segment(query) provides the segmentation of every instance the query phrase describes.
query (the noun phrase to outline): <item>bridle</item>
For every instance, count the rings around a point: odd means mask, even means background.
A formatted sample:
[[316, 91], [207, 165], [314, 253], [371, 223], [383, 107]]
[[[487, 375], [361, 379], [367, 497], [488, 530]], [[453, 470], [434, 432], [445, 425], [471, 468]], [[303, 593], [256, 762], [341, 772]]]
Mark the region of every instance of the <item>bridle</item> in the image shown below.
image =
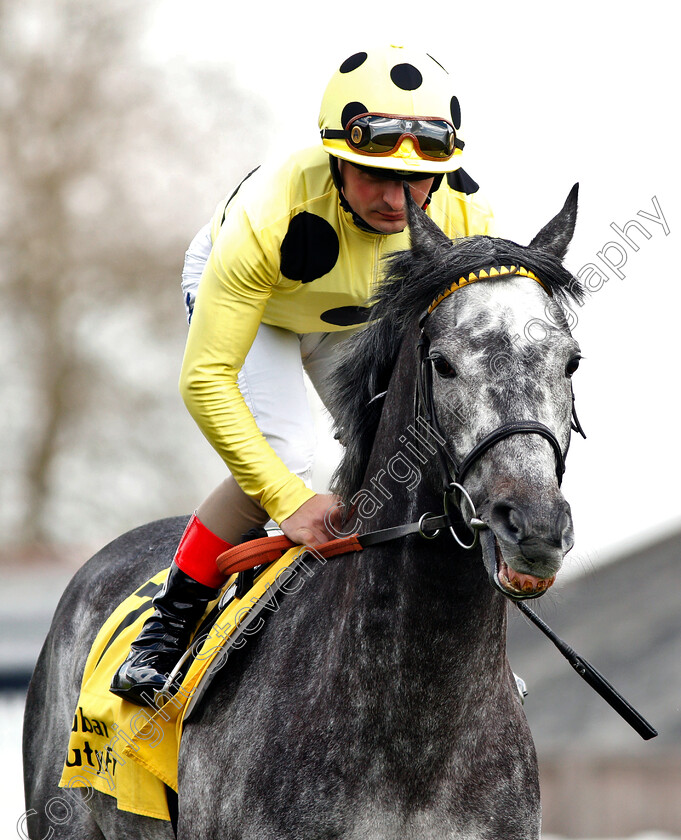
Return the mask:
[[[420, 333], [417, 342], [417, 385], [415, 397], [415, 419], [424, 423], [433, 431], [432, 442], [437, 452], [439, 469], [441, 476], [445, 513], [448, 513], [449, 500], [454, 498], [463, 517], [462, 500], [465, 500], [469, 515], [466, 525], [474, 532], [472, 542], [465, 543], [450, 524], [450, 529], [457, 543], [464, 549], [472, 549], [476, 543], [479, 531], [489, 527], [477, 516], [473, 502], [463, 485], [467, 475], [480, 458], [500, 441], [518, 434], [536, 434], [548, 441], [555, 455], [557, 480], [560, 487], [565, 470], [565, 454], [554, 432], [544, 424], [534, 420], [520, 420], [508, 422], [496, 428], [477, 442], [464, 458], [457, 462], [447, 445], [438, 421], [433, 392], [433, 363], [436, 358], [430, 355], [430, 340], [426, 332], [426, 322], [437, 306], [454, 291], [479, 280], [489, 280], [496, 277], [525, 276], [535, 280], [547, 294], [551, 295], [550, 290], [533, 272], [521, 266], [490, 266], [460, 278], [434, 300], [419, 320]], [[571, 428], [586, 437], [576, 414], [573, 393]]]

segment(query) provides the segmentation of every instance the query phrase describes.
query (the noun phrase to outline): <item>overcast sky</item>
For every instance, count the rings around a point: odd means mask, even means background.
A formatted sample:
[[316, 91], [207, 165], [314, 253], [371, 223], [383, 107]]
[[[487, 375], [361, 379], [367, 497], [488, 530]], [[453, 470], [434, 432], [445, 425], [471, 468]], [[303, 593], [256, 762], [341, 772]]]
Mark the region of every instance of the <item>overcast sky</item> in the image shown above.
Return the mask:
[[[346, 56], [372, 45], [390, 43], [424, 47], [451, 73], [462, 105], [466, 168], [493, 204], [500, 235], [525, 243], [560, 208], [573, 182], [580, 181], [580, 211], [576, 235], [567, 258], [569, 269], [578, 274], [590, 263], [601, 271], [590, 275], [595, 292], [579, 312], [574, 332], [586, 357], [574, 381], [578, 410], [589, 439], [574, 438], [563, 488], [576, 518], [577, 543], [568, 567], [586, 570], [621, 548], [681, 526], [678, 375], [680, 279], [678, 265], [679, 176], [678, 55], [667, 2], [573, 2], [562, 5], [541, 2], [436, 4], [396, 1], [386, 4], [324, 4], [295, 1], [268, 5], [201, 0], [166, 0], [154, 22], [149, 44], [160, 60], [217, 62], [270, 110], [270, 121], [263, 128], [263, 155], [319, 141], [316, 126], [320, 98], [329, 76]], [[615, 232], [613, 224], [628, 232], [629, 243]], [[220, 183], [213, 198], [218, 199], [227, 188]], [[635, 219], [643, 229], [626, 225]]]

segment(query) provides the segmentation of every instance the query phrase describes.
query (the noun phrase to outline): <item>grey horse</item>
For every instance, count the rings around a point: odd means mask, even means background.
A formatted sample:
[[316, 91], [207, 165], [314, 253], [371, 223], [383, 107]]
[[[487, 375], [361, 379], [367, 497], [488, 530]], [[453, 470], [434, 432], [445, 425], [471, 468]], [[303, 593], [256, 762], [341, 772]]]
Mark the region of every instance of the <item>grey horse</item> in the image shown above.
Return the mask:
[[[572, 377], [580, 353], [567, 325], [566, 310], [583, 292], [561, 263], [574, 230], [577, 204], [576, 186], [558, 215], [526, 247], [482, 235], [451, 242], [416, 206], [409, 207], [412, 248], [392, 259], [374, 306], [372, 323], [348, 342], [336, 374], [333, 413], [346, 452], [333, 482], [348, 512], [344, 531], [365, 533], [421, 521], [421, 531], [324, 562], [309, 560], [299, 582], [214, 679], [185, 730], [180, 752], [177, 836], [183, 840], [319, 840], [326, 838], [393, 840], [532, 840], [540, 835], [540, 798], [535, 748], [506, 655], [507, 598], [536, 597], [548, 589], [573, 541], [571, 514], [559, 485], [571, 430]], [[26, 808], [20, 830], [32, 838], [174, 838], [171, 823], [117, 810], [114, 798], [94, 792], [67, 792], [57, 787], [88, 649], [99, 627], [117, 603], [170, 561], [187, 520], [180, 518], [148, 524], [113, 541], [80, 569], [63, 595], [33, 676], [26, 704], [24, 740]], [[457, 541], [448, 527], [435, 537], [424, 514], [442, 515], [446, 505]], [[472, 462], [467, 455], [497, 430], [515, 424], [533, 427], [488, 441]], [[470, 550], [459, 546], [473, 541], [471, 526], [486, 537]], [[451, 484], [466, 461], [462, 490]]]

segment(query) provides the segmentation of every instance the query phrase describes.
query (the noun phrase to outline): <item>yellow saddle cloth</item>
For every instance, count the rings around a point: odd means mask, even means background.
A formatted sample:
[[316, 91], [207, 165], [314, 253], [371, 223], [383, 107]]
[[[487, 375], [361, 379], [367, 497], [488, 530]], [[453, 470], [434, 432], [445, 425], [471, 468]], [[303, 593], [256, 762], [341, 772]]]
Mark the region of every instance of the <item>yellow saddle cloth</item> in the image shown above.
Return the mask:
[[[229, 650], [245, 644], [245, 636], [255, 634], [263, 619], [253, 620], [260, 611], [278, 609], [276, 595], [296, 573], [306, 549], [299, 546], [291, 549], [260, 573], [251, 589], [243, 598], [233, 598], [203, 639], [195, 639], [192, 646], [197, 653], [178, 692], [161, 708], [137, 706], [109, 692], [110, 681], [152, 610], [151, 599], [165, 579], [168, 569], [158, 573], [118, 606], [103, 625], [92, 646], [85, 666], [60, 786], [90, 788], [115, 797], [118, 809], [169, 821], [166, 785], [177, 791], [178, 752], [184, 722], [210, 680], [201, 682], [225, 664]], [[298, 583], [288, 591], [297, 591]]]

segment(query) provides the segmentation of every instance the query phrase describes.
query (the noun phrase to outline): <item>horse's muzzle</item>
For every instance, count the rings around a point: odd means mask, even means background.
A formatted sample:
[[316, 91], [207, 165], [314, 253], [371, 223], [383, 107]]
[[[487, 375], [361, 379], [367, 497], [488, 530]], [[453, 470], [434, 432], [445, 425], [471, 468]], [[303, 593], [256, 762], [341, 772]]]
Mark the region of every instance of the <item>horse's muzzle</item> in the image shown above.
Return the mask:
[[487, 516], [488, 530], [481, 535], [484, 561], [493, 583], [505, 594], [515, 599], [536, 598], [543, 594], [553, 583], [565, 556], [575, 543], [569, 504], [559, 495], [551, 501], [547, 500], [538, 508], [526, 506], [516, 500], [498, 499], [492, 503]]
[[564, 556], [574, 545], [574, 534], [570, 507], [562, 496], [558, 495], [551, 501], [545, 501], [541, 504], [527, 505], [517, 500], [499, 499], [492, 503], [489, 513], [489, 524], [497, 537], [504, 546], [517, 547], [523, 560], [532, 564], [536, 563], [539, 569], [545, 565], [549, 566], [557, 562], [554, 572], [558, 570]]

